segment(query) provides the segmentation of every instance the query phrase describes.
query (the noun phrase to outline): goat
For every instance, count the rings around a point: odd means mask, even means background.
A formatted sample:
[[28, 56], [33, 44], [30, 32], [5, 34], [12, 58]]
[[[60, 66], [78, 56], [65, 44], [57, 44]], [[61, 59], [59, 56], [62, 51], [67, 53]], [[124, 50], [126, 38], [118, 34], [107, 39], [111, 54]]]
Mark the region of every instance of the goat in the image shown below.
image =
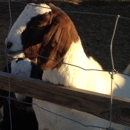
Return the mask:
[[[8, 55], [9, 55], [15, 58], [20, 57], [26, 58], [26, 57], [37, 61], [37, 65], [44, 71], [42, 78], [43, 81], [47, 81], [54, 84], [68, 86], [96, 92], [109, 95], [111, 94], [111, 77], [109, 72], [99, 71], [93, 71], [96, 69], [103, 70], [101, 66], [93, 57], [89, 57], [85, 54], [80, 38], [76, 29], [73, 23], [67, 14], [59, 8], [52, 4], [37, 4], [29, 3], [24, 9], [12, 27], [9, 34], [5, 40], [5, 44]], [[56, 115], [43, 110], [37, 106], [33, 105], [34, 112], [35, 112], [38, 123], [38, 129], [41, 130], [97, 130], [100, 128], [92, 127], [92, 125], [107, 128], [109, 127], [109, 121], [100, 118], [87, 113], [82, 112], [72, 109], [67, 108], [59, 105], [37, 99], [33, 99], [33, 102], [46, 109], [55, 113], [71, 119], [71, 120], [68, 120]], [[130, 81], [129, 76], [124, 75], [120, 74], [115, 74], [114, 79], [112, 91], [113, 91], [113, 95], [130, 99]], [[130, 127], [114, 123], [111, 124], [112, 128], [119, 130], [130, 130]], [[77, 122], [78, 122], [91, 126], [86, 128]], [[95, 69], [92, 71], [86, 71], [83, 69]], [[71, 66], [70, 63], [80, 67]], [[71, 121], [75, 119], [76, 122]], [[99, 129], [102, 130], [102, 128]]]
[[[10, 120], [9, 116], [11, 111], [12, 125], [12, 129], [15, 130], [19, 129], [23, 130], [30, 129], [36, 130], [37, 128], [37, 123], [34, 112], [31, 105], [32, 101], [32, 99], [23, 95], [17, 93], [13, 93], [11, 92], [10, 94], [12, 98], [23, 101], [28, 103], [29, 104], [22, 103], [15, 100], [11, 100], [11, 104], [10, 105], [11, 109], [9, 109], [9, 105], [7, 100], [8, 99], [0, 98], [0, 107], [4, 106], [3, 107], [4, 110], [2, 116], [3, 114], [3, 120], [0, 125], [0, 129], [3, 130], [9, 130], [10, 128]], [[20, 59], [15, 59], [10, 62], [4, 69], [4, 72], [8, 72], [14, 75], [20, 76], [23, 77], [39, 78], [41, 79], [42, 70], [39, 69], [31, 60], [27, 59], [26, 59], [18, 58]], [[0, 95], [8, 97], [9, 96], [9, 92], [8, 91], [0, 90]]]

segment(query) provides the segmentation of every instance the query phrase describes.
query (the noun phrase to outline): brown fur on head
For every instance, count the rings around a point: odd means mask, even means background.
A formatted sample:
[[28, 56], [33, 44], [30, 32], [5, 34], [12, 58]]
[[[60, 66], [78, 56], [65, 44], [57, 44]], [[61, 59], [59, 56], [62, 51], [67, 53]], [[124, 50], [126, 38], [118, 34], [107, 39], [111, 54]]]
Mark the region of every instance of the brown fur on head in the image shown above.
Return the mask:
[[[37, 32], [40, 36], [41, 42], [38, 41], [39, 44], [34, 43], [34, 45], [25, 49], [26, 57], [31, 57], [31, 55], [27, 54], [32, 51], [33, 51], [44, 57], [46, 57], [53, 60], [51, 60], [48, 60], [37, 56], [34, 54], [33, 53], [32, 57], [37, 58], [38, 58], [38, 65], [44, 70], [53, 68], [58, 67], [59, 67], [60, 63], [53, 61], [54, 60], [59, 61], [59, 62], [62, 61], [64, 56], [68, 50], [72, 42], [74, 42], [78, 41], [78, 35], [73, 23], [67, 15], [61, 10], [57, 7], [52, 4], [49, 4], [52, 10], [51, 12], [41, 15], [37, 16], [36, 18], [32, 19], [33, 22], [37, 22], [37, 25], [40, 29], [41, 27], [41, 33]], [[34, 33], [37, 35], [35, 31]], [[42, 38], [41, 36], [42, 34]], [[37, 42], [37, 39], [36, 40]]]

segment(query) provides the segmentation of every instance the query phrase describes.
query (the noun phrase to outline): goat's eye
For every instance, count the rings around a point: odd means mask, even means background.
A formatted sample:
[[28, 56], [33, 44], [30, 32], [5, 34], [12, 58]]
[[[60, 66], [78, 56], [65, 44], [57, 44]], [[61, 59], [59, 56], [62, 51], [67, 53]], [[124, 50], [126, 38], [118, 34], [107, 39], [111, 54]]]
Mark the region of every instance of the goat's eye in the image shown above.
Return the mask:
[[34, 27], [32, 26], [27, 26], [28, 29], [32, 29]]
[[28, 28], [32, 29], [34, 27], [32, 26]]
[[42, 28], [44, 26], [40, 26], [40, 24], [37, 24], [38, 29], [39, 28]]
[[37, 23], [37, 27], [41, 27], [38, 25]]
[[28, 27], [31, 29], [42, 28], [38, 25], [34, 25], [32, 26]]

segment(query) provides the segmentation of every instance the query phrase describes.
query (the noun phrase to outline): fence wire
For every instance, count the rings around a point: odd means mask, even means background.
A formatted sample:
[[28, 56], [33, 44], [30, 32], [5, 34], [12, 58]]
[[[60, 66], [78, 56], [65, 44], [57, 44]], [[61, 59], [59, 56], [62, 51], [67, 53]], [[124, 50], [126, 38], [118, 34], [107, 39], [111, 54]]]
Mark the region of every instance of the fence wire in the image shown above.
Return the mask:
[[[116, 71], [113, 58], [113, 54], [112, 50], [113, 46], [113, 41], [115, 36], [115, 32], [116, 32], [119, 19], [120, 18], [127, 19], [125, 20], [130, 20], [130, 18], [120, 16], [120, 15], [103, 14], [97, 13], [83, 12], [75, 11], [63, 10], [68, 13], [72, 13], [89, 15], [100, 16], [115, 17], [116, 19], [113, 32], [110, 45], [111, 62], [112, 66], [112, 71], [110, 72], [111, 78], [111, 99], [110, 103], [111, 101], [110, 110], [110, 124], [108, 128], [106, 128], [98, 126], [86, 125], [82, 123], [77, 121], [64, 116], [58, 114], [48, 110], [44, 108], [39, 106], [38, 104], [28, 103], [23, 101], [17, 100], [11, 97], [10, 94], [10, 78], [8, 78], [9, 91], [9, 95], [8, 97], [2, 96], [0, 94], [0, 97], [8, 99], [9, 103], [10, 117], [10, 130], [12, 130], [12, 124], [11, 115], [11, 111], [10, 104], [11, 100], [16, 101], [18, 101], [22, 103], [31, 105], [35, 105], [40, 108], [43, 109], [43, 110], [60, 117], [64, 118], [64, 119], [72, 121], [77, 123], [85, 127], [86, 127], [86, 129], [89, 127], [93, 127], [106, 130], [113, 130], [112, 125], [111, 127], [112, 119], [112, 104], [113, 98], [112, 87], [112, 83], [114, 78], [114, 74], [118, 72]], [[12, 24], [12, 17], [11, 6], [10, 4], [11, 0], [8, 0], [9, 9], [10, 23], [8, 32], [10, 31]], [[75, 67], [77, 67], [84, 70], [85, 71], [105, 71], [103, 70], [98, 70], [90, 69], [86, 69], [76, 65], [70, 64], [63, 62], [60, 63], [65, 64]], [[5, 51], [6, 63], [7, 66], [8, 67], [9, 61], [7, 55], [6, 50], [1, 49], [1, 51]], [[33, 53], [39, 57], [45, 59], [49, 60], [53, 60], [54, 62], [58, 62], [60, 61], [56, 61], [52, 59], [49, 59], [33, 52], [31, 53]], [[17, 1], [13, 1], [13, 2], [17, 2], [21, 4], [25, 4], [25, 5], [29, 3]], [[9, 69], [7, 68], [7, 69], [9, 73]]]

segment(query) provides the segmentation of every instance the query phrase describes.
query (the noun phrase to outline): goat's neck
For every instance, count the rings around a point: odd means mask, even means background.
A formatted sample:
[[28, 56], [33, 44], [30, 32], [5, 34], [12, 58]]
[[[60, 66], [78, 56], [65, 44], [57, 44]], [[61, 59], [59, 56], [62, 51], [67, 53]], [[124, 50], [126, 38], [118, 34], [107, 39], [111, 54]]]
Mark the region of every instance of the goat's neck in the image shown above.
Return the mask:
[[[84, 69], [90, 69], [94, 69], [95, 66], [92, 63], [86, 55], [84, 51], [80, 40], [76, 43], [72, 43], [68, 51], [64, 57], [64, 58], [63, 62], [68, 63], [68, 64], [62, 64], [60, 68], [58, 69], [53, 69], [44, 71], [43, 77], [42, 78], [43, 80], [51, 82], [51, 83], [64, 85], [66, 86], [77, 87], [77, 88], [82, 86], [82, 88], [86, 89], [86, 80], [88, 75]], [[81, 68], [76, 67], [76, 66], [78, 66]], [[72, 66], [70, 65], [69, 64], [72, 64]], [[73, 66], [74, 64], [75, 66]], [[100, 68], [101, 70], [101, 67]]]

